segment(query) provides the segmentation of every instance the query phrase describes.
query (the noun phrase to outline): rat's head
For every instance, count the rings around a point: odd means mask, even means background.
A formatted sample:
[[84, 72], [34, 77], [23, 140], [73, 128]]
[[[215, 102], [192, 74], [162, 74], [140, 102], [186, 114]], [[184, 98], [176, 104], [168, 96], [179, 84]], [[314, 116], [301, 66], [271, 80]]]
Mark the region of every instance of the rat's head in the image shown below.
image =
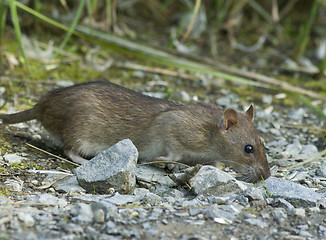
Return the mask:
[[264, 146], [253, 125], [254, 109], [252, 104], [245, 113], [240, 113], [232, 109], [226, 109], [223, 113], [223, 119], [219, 126], [220, 132], [220, 136], [223, 140], [219, 142], [219, 146], [216, 146], [221, 154], [221, 156], [225, 161], [225, 163], [232, 166], [235, 170], [241, 174], [241, 179], [248, 182], [255, 182], [263, 179], [267, 179], [270, 175], [270, 170], [265, 153]]

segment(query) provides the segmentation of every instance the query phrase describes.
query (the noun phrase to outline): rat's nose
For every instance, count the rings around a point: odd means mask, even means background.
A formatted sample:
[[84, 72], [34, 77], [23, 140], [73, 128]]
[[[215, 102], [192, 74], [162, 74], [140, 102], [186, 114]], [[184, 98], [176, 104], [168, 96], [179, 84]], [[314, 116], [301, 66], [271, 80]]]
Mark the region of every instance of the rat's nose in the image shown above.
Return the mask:
[[253, 166], [254, 179], [255, 177], [254, 181], [258, 181], [265, 180], [270, 177], [271, 173], [270, 175], [270, 169], [268, 165], [267, 166], [259, 165], [261, 164], [257, 165]]

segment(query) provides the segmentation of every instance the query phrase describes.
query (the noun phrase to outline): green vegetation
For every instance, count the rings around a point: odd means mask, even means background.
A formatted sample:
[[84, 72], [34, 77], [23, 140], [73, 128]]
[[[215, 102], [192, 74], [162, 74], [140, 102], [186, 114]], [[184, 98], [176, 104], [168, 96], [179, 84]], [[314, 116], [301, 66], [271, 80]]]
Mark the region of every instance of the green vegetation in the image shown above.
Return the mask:
[[8, 188], [4, 186], [0, 185], [0, 195], [6, 197], [8, 197], [10, 195], [9, 192]]

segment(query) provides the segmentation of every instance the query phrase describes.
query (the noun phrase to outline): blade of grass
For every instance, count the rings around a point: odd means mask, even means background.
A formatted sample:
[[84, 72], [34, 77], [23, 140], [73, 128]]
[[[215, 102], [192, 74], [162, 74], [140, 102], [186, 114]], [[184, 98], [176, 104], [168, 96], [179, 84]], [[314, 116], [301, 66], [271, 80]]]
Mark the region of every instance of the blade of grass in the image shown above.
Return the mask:
[[29, 75], [32, 75], [30, 70], [29, 66], [24, 50], [22, 42], [22, 38], [21, 31], [20, 27], [19, 20], [16, 7], [16, 1], [14, 0], [10, 0], [9, 2], [9, 6], [13, 23], [17, 39], [18, 40], [22, 56], [23, 56], [25, 67], [26, 65], [27, 70], [29, 73]]
[[196, 0], [195, 6], [194, 7], [192, 16], [188, 26], [187, 30], [182, 37], [180, 41], [182, 43], [188, 38], [195, 22], [197, 16], [201, 5], [201, 0]]
[[112, 0], [106, 0], [106, 20], [108, 25], [108, 29], [111, 29], [112, 23]]
[[5, 1], [1, 1], [0, 10], [0, 44], [1, 46], [2, 38], [2, 37], [4, 33], [5, 26], [7, 14], [8, 9], [6, 5], [5, 7]]
[[311, 9], [309, 18], [306, 22], [300, 29], [298, 39], [298, 46], [295, 52], [294, 53], [294, 59], [297, 61], [303, 54], [309, 41], [309, 37], [311, 30], [313, 21], [315, 18], [318, 11], [319, 5], [318, 1], [314, 1]]
[[322, 62], [319, 67], [319, 72], [317, 76], [319, 78], [321, 78], [323, 76], [324, 76], [326, 68], [326, 53]]
[[[76, 14], [71, 25], [71, 26], [68, 31], [62, 43], [60, 44], [59, 49], [60, 51], [63, 50], [63, 49], [70, 38], [75, 29], [80, 18], [85, 4], [85, 0], [81, 0], [79, 3], [76, 13]], [[59, 53], [59, 51], [57, 51], [55, 55], [51, 58], [56, 58]]]
[[214, 26], [215, 24], [216, 28], [219, 28], [220, 25], [224, 20], [228, 13], [231, 6], [233, 2], [233, 0], [225, 0], [227, 1], [221, 0], [223, 1], [219, 0], [216, 3], [215, 11], [218, 12], [216, 19], [214, 22]]
[[93, 24], [93, 18], [92, 20], [93, 12], [91, 0], [86, 0], [86, 6], [88, 18], [90, 28]]
[[[63, 24], [60, 23], [38, 12], [19, 2], [15, 2], [15, 5], [23, 10], [40, 19], [50, 24], [63, 30], [68, 32], [69, 30], [69, 28]], [[72, 32], [76, 35], [81, 37], [81, 35], [77, 35], [79, 34], [75, 32]]]
[[260, 14], [270, 25], [274, 25], [274, 22], [272, 17], [271, 16], [260, 4], [253, 0], [249, 0], [248, 3], [255, 11], [256, 9], [256, 12]]

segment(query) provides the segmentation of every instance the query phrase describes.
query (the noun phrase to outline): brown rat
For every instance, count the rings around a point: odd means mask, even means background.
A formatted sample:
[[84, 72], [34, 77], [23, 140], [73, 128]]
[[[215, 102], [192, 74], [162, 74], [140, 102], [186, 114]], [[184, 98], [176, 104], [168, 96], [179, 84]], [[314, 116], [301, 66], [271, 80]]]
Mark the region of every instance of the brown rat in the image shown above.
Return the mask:
[[45, 128], [60, 144], [65, 151], [66, 155], [76, 162], [83, 164], [86, 160], [82, 157], [92, 157], [125, 138], [131, 139], [139, 151], [139, 160], [144, 161], [157, 161], [162, 160], [183, 162], [189, 164], [213, 164], [219, 161], [232, 166], [241, 174], [244, 180], [251, 182], [267, 179], [270, 175], [270, 171], [262, 141], [256, 132], [253, 125], [254, 110], [252, 104], [245, 113], [238, 112], [233, 109], [224, 110], [214, 105], [204, 103], [184, 105], [174, 102], [150, 97], [109, 82], [92, 82], [54, 90], [43, 96], [33, 108], [25, 111], [12, 114], [0, 114], [0, 118], [4, 124], [10, 124], [37, 119]]

